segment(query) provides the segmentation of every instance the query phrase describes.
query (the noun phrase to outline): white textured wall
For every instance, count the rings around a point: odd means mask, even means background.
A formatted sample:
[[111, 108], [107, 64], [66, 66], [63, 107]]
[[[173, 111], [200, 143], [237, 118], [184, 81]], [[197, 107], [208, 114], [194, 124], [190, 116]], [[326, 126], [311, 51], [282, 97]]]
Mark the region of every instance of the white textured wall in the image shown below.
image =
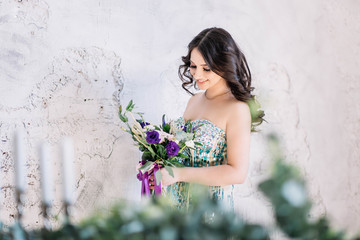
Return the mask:
[[[39, 178], [37, 147], [41, 140], [48, 140], [52, 145], [55, 164], [54, 173], [57, 185], [56, 215], [60, 213], [60, 177], [58, 151], [58, 144], [62, 136], [70, 136], [75, 140], [77, 195], [75, 218], [80, 218], [90, 212], [93, 208], [121, 198], [138, 201], [139, 197], [139, 184], [135, 176], [135, 166], [139, 155], [130, 138], [119, 129], [120, 123], [117, 116], [118, 101], [124, 103], [133, 98], [140, 111], [146, 112], [146, 118], [153, 122], [160, 122], [162, 112], [173, 118], [181, 115], [189, 96], [182, 90], [177, 75], [180, 57], [186, 53], [186, 44], [205, 27], [218, 26], [227, 29], [245, 52], [254, 76], [253, 84], [265, 110], [268, 123], [262, 127], [264, 133], [274, 129], [281, 135], [288, 159], [298, 164], [307, 178], [315, 206], [313, 216], [327, 214], [338, 228], [346, 228], [353, 232], [360, 227], [356, 219], [360, 219], [360, 179], [358, 175], [360, 168], [360, 110], [359, 52], [360, 48], [360, 4], [357, 0], [333, 1], [214, 1], [177, 1], [85, 0], [79, 1], [31, 0], [27, 1], [0, 0], [0, 147], [2, 199], [0, 214], [2, 220], [11, 224], [15, 210], [14, 199], [12, 138], [15, 127], [26, 130], [28, 182], [25, 214], [25, 226], [41, 225]], [[236, 187], [236, 208], [246, 219], [268, 224], [272, 211], [263, 196], [256, 190], [256, 184], [268, 174], [269, 162], [263, 134], [252, 134], [251, 167], [246, 184]]]

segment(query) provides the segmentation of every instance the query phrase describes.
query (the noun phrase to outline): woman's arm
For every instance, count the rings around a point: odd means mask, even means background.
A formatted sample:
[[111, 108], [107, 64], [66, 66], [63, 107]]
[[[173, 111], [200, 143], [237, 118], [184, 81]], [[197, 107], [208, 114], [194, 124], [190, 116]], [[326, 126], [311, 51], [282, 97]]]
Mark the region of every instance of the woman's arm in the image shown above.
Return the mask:
[[249, 108], [247, 103], [241, 102], [237, 102], [233, 107], [226, 126], [227, 150], [227, 159], [228, 163], [225, 165], [206, 167], [202, 167], [194, 168], [196, 167], [173, 168], [174, 173], [174, 177], [171, 177], [165, 169], [161, 169], [162, 177], [162, 185], [164, 186], [178, 182], [191, 182], [205, 185], [216, 186], [236, 184], [240, 184], [245, 181], [247, 174], [249, 162], [250, 141], [251, 125], [251, 117]]

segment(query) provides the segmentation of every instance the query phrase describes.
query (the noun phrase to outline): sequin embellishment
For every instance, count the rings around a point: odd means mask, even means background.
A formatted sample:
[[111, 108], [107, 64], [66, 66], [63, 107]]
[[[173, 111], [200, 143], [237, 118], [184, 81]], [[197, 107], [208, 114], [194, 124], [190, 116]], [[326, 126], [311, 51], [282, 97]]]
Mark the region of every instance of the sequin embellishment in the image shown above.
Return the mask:
[[[210, 121], [205, 119], [199, 119], [190, 121], [196, 129], [195, 132], [195, 141], [200, 142], [203, 146], [196, 146], [194, 151], [193, 149], [186, 153], [191, 159], [183, 164], [189, 167], [206, 167], [227, 164], [227, 148], [225, 131], [220, 128]], [[180, 182], [171, 185], [167, 187], [167, 194], [179, 208], [183, 209], [188, 207], [191, 202], [188, 192], [191, 183]], [[224, 186], [226, 187], [216, 186], [209, 186], [209, 193], [215, 198], [221, 201], [231, 209], [233, 209], [233, 193], [234, 185]], [[183, 117], [181, 117], [173, 122], [175, 129], [181, 130], [185, 124]]]

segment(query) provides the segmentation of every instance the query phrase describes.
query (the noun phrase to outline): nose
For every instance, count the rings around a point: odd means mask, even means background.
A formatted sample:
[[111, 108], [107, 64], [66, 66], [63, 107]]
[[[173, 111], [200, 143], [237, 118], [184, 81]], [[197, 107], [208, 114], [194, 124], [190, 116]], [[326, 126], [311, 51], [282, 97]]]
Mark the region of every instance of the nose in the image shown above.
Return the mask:
[[194, 69], [192, 73], [193, 77], [197, 80], [202, 78], [202, 75], [201, 70], [197, 69]]

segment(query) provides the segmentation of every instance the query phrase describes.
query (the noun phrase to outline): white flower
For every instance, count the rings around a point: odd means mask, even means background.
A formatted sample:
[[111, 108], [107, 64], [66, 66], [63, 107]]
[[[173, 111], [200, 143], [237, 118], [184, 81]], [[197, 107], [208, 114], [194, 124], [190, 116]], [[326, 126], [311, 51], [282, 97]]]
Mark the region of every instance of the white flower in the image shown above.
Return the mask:
[[162, 143], [166, 140], [164, 139], [168, 139], [170, 141], [175, 141], [176, 143], [176, 139], [175, 136], [167, 133], [163, 131], [158, 131], [159, 133], [160, 142], [158, 143]]
[[194, 134], [192, 133], [187, 133], [183, 131], [180, 131], [176, 132], [176, 138], [180, 141], [184, 141], [184, 142], [192, 140], [194, 138]]
[[194, 141], [190, 140], [188, 141], [187, 142], [186, 140], [185, 145], [190, 148], [195, 148], [195, 146]]
[[155, 127], [152, 125], [148, 125], [144, 126], [144, 128], [145, 131], [150, 131], [155, 130]]
[[169, 122], [170, 128], [170, 132], [169, 130], [170, 134], [174, 135], [176, 132], [176, 126], [174, 121], [170, 121], [172, 122]]

